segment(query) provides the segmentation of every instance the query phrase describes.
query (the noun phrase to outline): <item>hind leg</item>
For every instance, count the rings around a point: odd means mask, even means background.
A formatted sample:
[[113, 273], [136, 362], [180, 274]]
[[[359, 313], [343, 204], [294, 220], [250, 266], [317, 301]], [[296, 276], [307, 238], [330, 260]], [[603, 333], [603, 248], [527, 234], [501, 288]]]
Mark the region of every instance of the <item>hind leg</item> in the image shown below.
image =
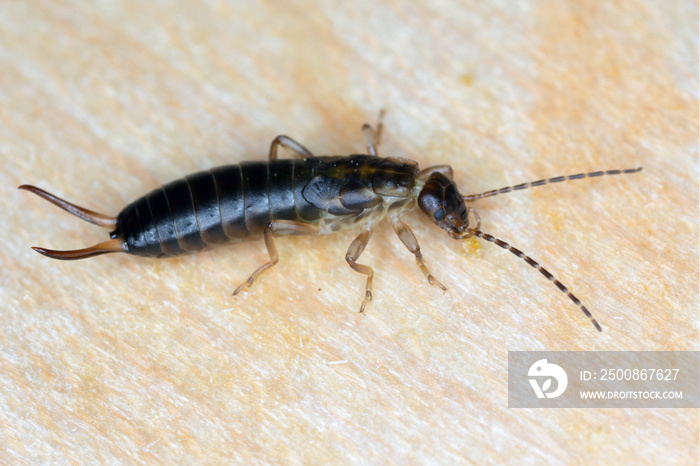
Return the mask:
[[317, 227], [303, 223], [283, 220], [278, 220], [269, 223], [265, 229], [263, 234], [266, 248], [269, 255], [270, 260], [258, 268], [247, 280], [237, 287], [233, 294], [236, 295], [245, 288], [250, 287], [258, 275], [275, 265], [278, 261], [278, 257], [277, 250], [274, 243], [273, 234], [290, 235], [310, 235], [318, 233]]

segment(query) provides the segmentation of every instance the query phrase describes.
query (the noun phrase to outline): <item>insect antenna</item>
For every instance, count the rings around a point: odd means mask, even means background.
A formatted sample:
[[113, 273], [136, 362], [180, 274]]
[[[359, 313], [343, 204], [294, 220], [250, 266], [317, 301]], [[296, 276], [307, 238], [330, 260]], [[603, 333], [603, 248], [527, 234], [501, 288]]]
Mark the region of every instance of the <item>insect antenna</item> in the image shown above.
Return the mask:
[[[117, 225], [117, 218], [107, 216], [73, 204], [32, 185], [21, 185], [18, 189], [26, 190], [31, 192], [72, 214], [84, 220], [104, 228], [115, 228]], [[115, 238], [87, 248], [74, 250], [54, 250], [38, 247], [31, 247], [37, 252], [50, 258], [62, 260], [74, 260], [87, 258], [106, 253], [121, 252], [126, 252], [126, 246], [124, 240], [120, 238]]]
[[547, 179], [542, 179], [537, 181], [518, 184], [484, 192], [479, 194], [475, 194], [463, 196], [464, 201], [475, 201], [480, 199], [510, 192], [559, 182], [597, 177], [608, 175], [616, 175], [636, 173], [642, 170], [642, 167], [628, 169], [619, 169], [575, 174], [573, 175], [559, 176]]
[[574, 294], [570, 292], [568, 288], [537, 262], [521, 251], [506, 242], [499, 239], [478, 229], [468, 228], [468, 232], [473, 235], [495, 244], [500, 247], [507, 250], [519, 258], [524, 260], [528, 264], [539, 271], [549, 280], [553, 282], [562, 293], [566, 294], [573, 303], [578, 306], [599, 332], [602, 332], [602, 328], [593, 317], [591, 313]]

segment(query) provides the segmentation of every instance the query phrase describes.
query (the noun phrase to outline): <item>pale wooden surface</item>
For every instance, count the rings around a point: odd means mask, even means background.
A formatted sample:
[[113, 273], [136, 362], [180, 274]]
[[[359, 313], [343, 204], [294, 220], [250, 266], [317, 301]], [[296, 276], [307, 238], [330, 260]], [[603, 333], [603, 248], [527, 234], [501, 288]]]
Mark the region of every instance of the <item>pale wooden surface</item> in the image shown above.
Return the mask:
[[[698, 410], [516, 410], [507, 408], [507, 350], [698, 350], [698, 8], [696, 2], [634, 1], [615, 2], [445, 2], [429, 7], [421, 2], [299, 2], [3, 2], [0, 7], [0, 137], [2, 201], [0, 267], [0, 462], [258, 462], [351, 463], [462, 462], [653, 463], [698, 464]], [[14, 187], [33, 183], [73, 201], [110, 214], [152, 188], [193, 171], [248, 159], [264, 159], [273, 136], [287, 133], [318, 154], [362, 152], [361, 123], [374, 120], [381, 107], [388, 109], [382, 153], [413, 158], [423, 165], [450, 163], [465, 194], [538, 178], [595, 169], [644, 166], [642, 174], [547, 187], [479, 202], [484, 230], [513, 243], [546, 265], [591, 308], [606, 331], [599, 335], [573, 305], [536, 272], [492, 244], [473, 255], [416, 214], [408, 216], [430, 267], [449, 289], [445, 294], [428, 285], [388, 225], [377, 230], [362, 260], [376, 269], [375, 299], [364, 316], [357, 314], [364, 279], [348, 269], [343, 256], [354, 234], [278, 240], [281, 262], [247, 293], [232, 299], [230, 291], [266, 258], [261, 242], [163, 262], [116, 254], [74, 263], [51, 262], [28, 247], [80, 248], [105, 239], [107, 234]]]

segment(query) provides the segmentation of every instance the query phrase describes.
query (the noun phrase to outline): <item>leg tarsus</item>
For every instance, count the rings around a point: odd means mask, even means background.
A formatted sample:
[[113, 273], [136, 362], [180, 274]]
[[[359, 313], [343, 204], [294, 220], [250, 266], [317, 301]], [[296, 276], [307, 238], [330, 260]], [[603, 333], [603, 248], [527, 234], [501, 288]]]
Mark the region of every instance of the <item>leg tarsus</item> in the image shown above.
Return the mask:
[[364, 310], [368, 302], [372, 300], [372, 287], [373, 271], [371, 267], [356, 262], [364, 250], [370, 238], [371, 232], [370, 230], [365, 230], [359, 234], [351, 244], [346, 254], [346, 261], [352, 269], [360, 273], [367, 275], [366, 288], [366, 293], [360, 309], [360, 313], [364, 312]]

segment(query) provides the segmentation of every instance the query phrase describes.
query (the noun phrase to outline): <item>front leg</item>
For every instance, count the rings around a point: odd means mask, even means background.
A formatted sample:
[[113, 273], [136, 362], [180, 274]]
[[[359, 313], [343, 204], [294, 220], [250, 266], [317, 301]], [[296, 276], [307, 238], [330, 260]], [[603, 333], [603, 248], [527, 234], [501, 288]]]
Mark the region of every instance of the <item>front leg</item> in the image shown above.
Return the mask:
[[424, 181], [427, 180], [430, 175], [437, 172], [441, 173], [451, 180], [453, 180], [454, 176], [453, 170], [451, 166], [447, 165], [435, 165], [437, 166], [432, 166], [420, 171], [419, 179]]
[[428, 280], [431, 285], [437, 286], [446, 292], [446, 287], [434, 277], [427, 268], [424, 263], [420, 247], [415, 236], [411, 230], [407, 225], [397, 218], [391, 221], [395, 231], [403, 243], [408, 249], [412, 253], [415, 255], [417, 264]]

